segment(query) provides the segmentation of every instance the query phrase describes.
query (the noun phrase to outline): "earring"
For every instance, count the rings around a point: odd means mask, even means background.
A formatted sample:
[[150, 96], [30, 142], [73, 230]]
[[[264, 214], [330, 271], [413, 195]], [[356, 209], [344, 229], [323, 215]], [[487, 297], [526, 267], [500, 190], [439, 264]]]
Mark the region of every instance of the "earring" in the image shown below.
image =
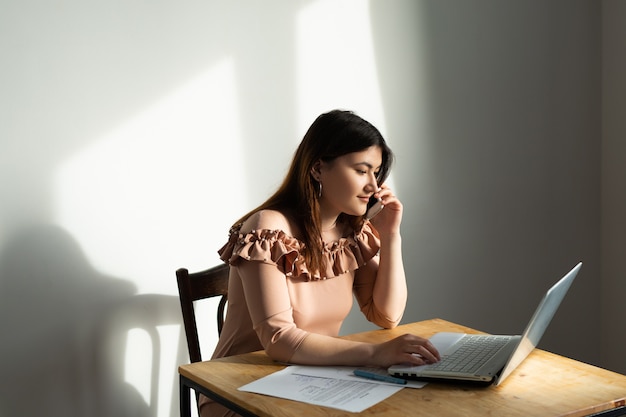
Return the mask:
[[321, 198], [322, 194], [322, 184], [323, 183], [319, 182], [319, 188], [318, 197]]

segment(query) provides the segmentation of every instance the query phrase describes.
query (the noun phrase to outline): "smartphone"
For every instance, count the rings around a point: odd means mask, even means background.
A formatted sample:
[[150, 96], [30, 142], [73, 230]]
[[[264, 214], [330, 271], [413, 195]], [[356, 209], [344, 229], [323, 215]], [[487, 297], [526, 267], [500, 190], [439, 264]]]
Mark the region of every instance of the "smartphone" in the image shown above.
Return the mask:
[[368, 204], [368, 209], [366, 213], [365, 218], [368, 220], [370, 220], [379, 213], [384, 207], [384, 206], [381, 200], [372, 196], [369, 201]]

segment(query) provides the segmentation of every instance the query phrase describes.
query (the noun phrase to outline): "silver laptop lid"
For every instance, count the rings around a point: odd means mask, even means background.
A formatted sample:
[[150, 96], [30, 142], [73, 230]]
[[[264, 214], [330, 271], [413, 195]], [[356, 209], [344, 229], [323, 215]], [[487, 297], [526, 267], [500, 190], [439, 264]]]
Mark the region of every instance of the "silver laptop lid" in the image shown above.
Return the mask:
[[502, 383], [506, 378], [530, 353], [538, 344], [546, 329], [582, 266], [582, 263], [578, 263], [575, 267], [547, 291], [527, 326], [515, 351], [511, 356], [496, 381], [496, 385]]

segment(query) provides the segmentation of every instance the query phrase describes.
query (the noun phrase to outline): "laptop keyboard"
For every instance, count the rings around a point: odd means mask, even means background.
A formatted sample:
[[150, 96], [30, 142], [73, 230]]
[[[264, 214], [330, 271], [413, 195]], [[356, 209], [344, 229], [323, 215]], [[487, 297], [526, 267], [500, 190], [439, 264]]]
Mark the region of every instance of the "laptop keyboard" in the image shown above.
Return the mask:
[[497, 337], [489, 336], [473, 335], [469, 337], [465, 336], [461, 341], [463, 345], [450, 355], [443, 358], [440, 362], [430, 365], [428, 369], [440, 371], [451, 372], [472, 373], [476, 371], [511, 339], [508, 337]]

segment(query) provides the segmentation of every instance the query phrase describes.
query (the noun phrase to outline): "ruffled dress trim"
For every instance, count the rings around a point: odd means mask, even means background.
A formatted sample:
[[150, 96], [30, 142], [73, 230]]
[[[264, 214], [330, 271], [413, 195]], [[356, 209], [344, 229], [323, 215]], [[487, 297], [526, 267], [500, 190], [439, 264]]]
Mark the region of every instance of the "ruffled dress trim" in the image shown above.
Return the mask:
[[321, 273], [312, 273], [307, 266], [301, 253], [304, 243], [280, 230], [273, 230], [265, 229], [253, 230], [246, 234], [240, 233], [241, 224], [230, 229], [228, 241], [218, 252], [222, 260], [232, 265], [236, 265], [241, 259], [266, 263], [276, 265], [281, 272], [287, 276], [304, 277], [307, 281], [334, 278], [347, 272], [355, 270], [364, 265], [378, 253], [380, 246], [380, 240], [377, 232], [367, 221], [359, 232], [355, 232], [353, 236], [342, 238], [330, 244], [324, 244], [323, 255], [325, 259], [326, 269]]

